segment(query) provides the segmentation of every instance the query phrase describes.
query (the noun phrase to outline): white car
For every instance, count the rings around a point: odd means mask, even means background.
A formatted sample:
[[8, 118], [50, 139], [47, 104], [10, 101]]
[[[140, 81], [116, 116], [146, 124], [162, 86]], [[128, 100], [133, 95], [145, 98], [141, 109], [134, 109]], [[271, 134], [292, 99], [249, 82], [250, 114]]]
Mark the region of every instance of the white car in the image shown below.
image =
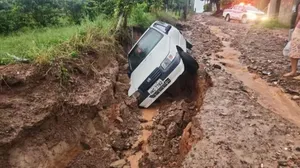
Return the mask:
[[246, 5], [242, 3], [238, 5], [236, 5], [228, 9], [225, 9], [223, 12], [223, 16], [228, 23], [231, 20], [238, 20], [242, 22], [242, 23], [246, 23], [249, 21], [263, 21], [268, 19], [264, 12], [263, 12], [251, 5]]
[[132, 48], [128, 55], [129, 69], [128, 74], [130, 78], [130, 88], [128, 92], [128, 96], [135, 96], [138, 100], [139, 106], [147, 108], [169, 87], [170, 87], [185, 70], [190, 73], [196, 73], [199, 67], [199, 66], [195, 59], [188, 54], [187, 49], [192, 49], [192, 44], [187, 41], [183, 36], [180, 31], [173, 26], [163, 22], [157, 21], [153, 23]]

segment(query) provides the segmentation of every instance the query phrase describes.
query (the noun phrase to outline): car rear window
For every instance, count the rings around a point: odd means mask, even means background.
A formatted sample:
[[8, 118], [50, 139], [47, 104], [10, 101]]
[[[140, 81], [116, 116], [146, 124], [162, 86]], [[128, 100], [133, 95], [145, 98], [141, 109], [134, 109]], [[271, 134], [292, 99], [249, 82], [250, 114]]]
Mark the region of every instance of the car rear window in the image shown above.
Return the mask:
[[246, 9], [252, 11], [260, 11], [258, 9], [253, 6], [248, 5], [247, 7], [246, 5]]
[[145, 58], [153, 49], [163, 37], [163, 36], [161, 33], [156, 30], [152, 28], [150, 28], [134, 47], [128, 56], [130, 67], [131, 70], [133, 71]]

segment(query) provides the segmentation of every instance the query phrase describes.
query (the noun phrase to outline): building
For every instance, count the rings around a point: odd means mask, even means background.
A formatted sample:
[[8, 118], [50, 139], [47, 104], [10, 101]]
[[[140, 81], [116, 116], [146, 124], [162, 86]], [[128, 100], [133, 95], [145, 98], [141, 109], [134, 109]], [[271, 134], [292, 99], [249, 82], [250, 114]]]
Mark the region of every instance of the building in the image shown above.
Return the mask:
[[204, 10], [204, 4], [205, 2], [204, 1], [196, 0], [195, 1], [194, 6], [196, 14], [197, 13], [202, 13]]

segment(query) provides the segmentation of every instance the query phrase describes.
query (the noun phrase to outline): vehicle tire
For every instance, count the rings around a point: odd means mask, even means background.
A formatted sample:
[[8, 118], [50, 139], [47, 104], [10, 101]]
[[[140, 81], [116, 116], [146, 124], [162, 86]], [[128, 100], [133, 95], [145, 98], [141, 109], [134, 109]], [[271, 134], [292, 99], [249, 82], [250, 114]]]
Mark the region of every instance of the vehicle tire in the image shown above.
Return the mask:
[[187, 39], [186, 41], [186, 45], [187, 49], [191, 50], [193, 47], [193, 46]]
[[226, 23], [227, 22], [230, 22], [231, 19], [229, 14], [227, 14], [225, 18]]
[[195, 59], [190, 55], [187, 53], [183, 51], [180, 54], [181, 57], [185, 66], [186, 71], [190, 73], [191, 74], [196, 74], [197, 70], [199, 69], [199, 65]]
[[241, 23], [246, 24], [247, 22], [247, 16], [243, 15], [245, 16], [242, 16], [242, 18]]

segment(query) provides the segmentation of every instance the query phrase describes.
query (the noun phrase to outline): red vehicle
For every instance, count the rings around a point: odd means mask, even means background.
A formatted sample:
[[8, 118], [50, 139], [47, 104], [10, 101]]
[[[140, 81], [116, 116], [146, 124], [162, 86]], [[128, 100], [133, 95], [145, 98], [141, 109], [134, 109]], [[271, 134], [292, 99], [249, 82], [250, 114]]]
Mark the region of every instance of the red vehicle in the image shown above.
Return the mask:
[[263, 12], [251, 5], [250, 4], [246, 5], [243, 3], [240, 4], [224, 10], [223, 15], [226, 21], [234, 20], [238, 20], [242, 22], [242, 23], [246, 23], [250, 21], [263, 21], [268, 19], [264, 12]]

